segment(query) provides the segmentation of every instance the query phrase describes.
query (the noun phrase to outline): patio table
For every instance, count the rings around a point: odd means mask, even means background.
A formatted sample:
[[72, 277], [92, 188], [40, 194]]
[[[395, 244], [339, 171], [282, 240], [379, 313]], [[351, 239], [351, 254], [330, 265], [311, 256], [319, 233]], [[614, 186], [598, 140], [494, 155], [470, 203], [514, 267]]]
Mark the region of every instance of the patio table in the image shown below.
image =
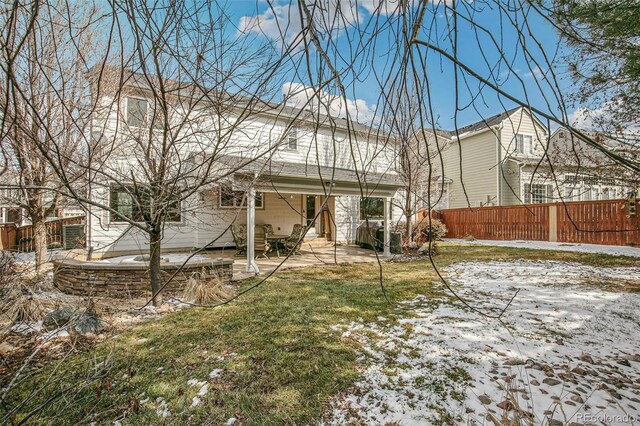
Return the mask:
[[276, 249], [276, 251], [278, 258], [280, 258], [279, 245], [282, 241], [284, 241], [290, 237], [289, 235], [282, 235], [274, 234], [272, 235], [268, 235], [265, 237], [268, 242], [273, 242]]

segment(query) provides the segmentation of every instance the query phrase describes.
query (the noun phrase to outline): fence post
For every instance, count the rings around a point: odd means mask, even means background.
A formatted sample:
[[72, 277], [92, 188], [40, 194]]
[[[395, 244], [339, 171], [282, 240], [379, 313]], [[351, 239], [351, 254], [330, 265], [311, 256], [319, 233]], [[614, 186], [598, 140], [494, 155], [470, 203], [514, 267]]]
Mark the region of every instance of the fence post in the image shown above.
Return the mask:
[[557, 213], [558, 205], [549, 205], [548, 208], [549, 227], [549, 231], [548, 240], [551, 242], [558, 242], [558, 217]]

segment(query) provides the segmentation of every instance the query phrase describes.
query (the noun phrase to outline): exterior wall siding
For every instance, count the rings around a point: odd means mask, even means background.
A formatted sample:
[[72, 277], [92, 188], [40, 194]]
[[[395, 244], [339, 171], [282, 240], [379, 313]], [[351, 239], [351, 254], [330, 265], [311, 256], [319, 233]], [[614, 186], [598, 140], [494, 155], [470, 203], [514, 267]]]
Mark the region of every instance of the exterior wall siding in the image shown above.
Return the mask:
[[[263, 113], [243, 120], [224, 142], [209, 140], [190, 140], [181, 145], [180, 156], [192, 152], [205, 152], [248, 159], [263, 155], [276, 161], [350, 169], [370, 172], [395, 174], [395, 147], [388, 141], [371, 134], [353, 133], [350, 137], [345, 129], [331, 128], [327, 122], [314, 126], [307, 123], [297, 125], [297, 150], [287, 149], [286, 138], [290, 119], [278, 118]], [[164, 231], [163, 250], [191, 249], [209, 244], [214, 247], [226, 247], [234, 244], [231, 232], [226, 230], [231, 222], [246, 223], [246, 210], [219, 208], [217, 189], [203, 191], [183, 202], [181, 223], [166, 223]], [[127, 170], [137, 170], [132, 153], [138, 152], [129, 146], [125, 136], [129, 130], [125, 122], [127, 97], [117, 100], [104, 96], [100, 101], [101, 108], [94, 115], [93, 140], [103, 140], [106, 147], [116, 142], [117, 148], [105, 166], [117, 169], [116, 175], [127, 175]], [[108, 211], [92, 206], [91, 211], [90, 245], [97, 257], [133, 252], [138, 253], [148, 250], [148, 237], [145, 233], [127, 223], [111, 223]], [[256, 224], [271, 223], [276, 233], [290, 234], [295, 223], [304, 223], [304, 195], [298, 195], [265, 193], [265, 209], [256, 210]], [[335, 205], [336, 241], [352, 241], [355, 237], [355, 229], [359, 224], [359, 197], [338, 197], [353, 200], [346, 202], [347, 208], [343, 208], [343, 202], [331, 201]], [[238, 118], [230, 114], [224, 117], [206, 117], [201, 110], [193, 110], [192, 114], [197, 126], [224, 131], [232, 128]], [[108, 182], [96, 182], [92, 191], [93, 200], [109, 206]]]
[[[449, 189], [449, 207], [454, 208], [469, 207], [467, 206], [477, 207], [489, 200], [497, 203], [497, 166], [496, 135], [490, 130], [461, 140], [459, 145], [456, 141], [449, 143], [442, 153], [444, 165], [443, 175], [452, 180]], [[462, 178], [460, 172], [460, 161], [462, 157]], [[465, 194], [465, 189], [469, 198], [468, 203]], [[462, 150], [462, 155], [460, 153], [460, 146]]]

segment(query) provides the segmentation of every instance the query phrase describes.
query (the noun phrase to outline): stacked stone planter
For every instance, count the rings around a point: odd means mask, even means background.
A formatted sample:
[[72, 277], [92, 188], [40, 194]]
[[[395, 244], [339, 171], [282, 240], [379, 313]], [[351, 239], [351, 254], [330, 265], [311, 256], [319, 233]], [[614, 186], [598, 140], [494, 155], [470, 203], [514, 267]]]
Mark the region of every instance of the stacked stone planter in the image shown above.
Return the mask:
[[[148, 266], [146, 262], [113, 263], [108, 261], [84, 261], [72, 259], [59, 259], [53, 261], [54, 271], [54, 285], [63, 292], [76, 295], [98, 296], [137, 296], [148, 295], [150, 291]], [[180, 290], [191, 276], [196, 273], [216, 274], [224, 282], [231, 282], [233, 271], [233, 260], [222, 258], [214, 259], [198, 258], [190, 260], [184, 267], [182, 262], [162, 262], [161, 267], [163, 279], [168, 280], [180, 267], [180, 270], [165, 288], [168, 292]]]

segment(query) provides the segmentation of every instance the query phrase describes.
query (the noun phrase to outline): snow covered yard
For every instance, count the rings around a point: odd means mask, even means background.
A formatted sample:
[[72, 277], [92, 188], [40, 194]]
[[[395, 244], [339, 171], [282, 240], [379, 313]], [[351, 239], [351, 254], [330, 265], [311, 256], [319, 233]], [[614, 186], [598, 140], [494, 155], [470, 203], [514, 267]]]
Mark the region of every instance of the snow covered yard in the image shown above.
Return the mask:
[[332, 402], [331, 424], [355, 423], [378, 424], [565, 424], [634, 424], [640, 422], [640, 294], [626, 291], [631, 287], [640, 288], [640, 268], [597, 268], [576, 263], [522, 260], [506, 262], [470, 262], [454, 264], [444, 270], [455, 290], [475, 308], [495, 314], [503, 309], [518, 291], [517, 295], [500, 321], [484, 317], [451, 299], [428, 300], [422, 296], [407, 302], [396, 310], [394, 315], [372, 323], [354, 322], [334, 327], [343, 330], [343, 339], [355, 339], [363, 345], [364, 376], [355, 389]]

